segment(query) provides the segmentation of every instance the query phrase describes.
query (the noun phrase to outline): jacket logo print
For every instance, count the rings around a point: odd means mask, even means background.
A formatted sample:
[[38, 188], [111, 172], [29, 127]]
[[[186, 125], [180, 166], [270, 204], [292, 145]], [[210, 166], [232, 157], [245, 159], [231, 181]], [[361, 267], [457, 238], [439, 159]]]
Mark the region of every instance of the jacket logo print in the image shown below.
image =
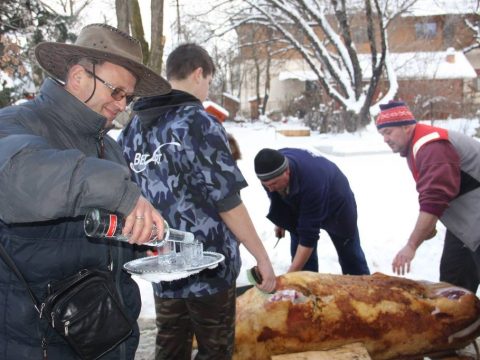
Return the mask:
[[143, 172], [147, 168], [148, 164], [152, 162], [157, 165], [160, 164], [161, 158], [162, 160], [162, 155], [161, 151], [163, 147], [168, 145], [181, 146], [181, 144], [177, 142], [169, 142], [158, 146], [151, 156], [148, 154], [143, 154], [136, 151], [133, 162], [130, 162], [130, 168], [133, 172], [138, 173]]

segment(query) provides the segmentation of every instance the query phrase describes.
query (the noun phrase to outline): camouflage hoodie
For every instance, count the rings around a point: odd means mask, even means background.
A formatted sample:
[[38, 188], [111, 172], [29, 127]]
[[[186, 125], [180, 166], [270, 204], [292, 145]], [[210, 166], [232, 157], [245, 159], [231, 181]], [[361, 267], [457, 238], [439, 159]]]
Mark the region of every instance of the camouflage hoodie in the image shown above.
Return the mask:
[[131, 170], [133, 179], [140, 185], [144, 196], [152, 202], [171, 226], [178, 229], [193, 232], [197, 240], [203, 242], [204, 250], [222, 253], [226, 260], [216, 268], [203, 271], [187, 278], [171, 282], [162, 282], [153, 286], [158, 296], [166, 298], [178, 298], [197, 297], [213, 294], [233, 286], [241, 265], [238, 241], [222, 220], [219, 213], [233, 209], [241, 203], [239, 192], [247, 184], [231, 155], [225, 131], [221, 124], [206, 112], [198, 99], [187, 93], [175, 90], [171, 94], [141, 99], [134, 107], [136, 115], [119, 137], [119, 141]]

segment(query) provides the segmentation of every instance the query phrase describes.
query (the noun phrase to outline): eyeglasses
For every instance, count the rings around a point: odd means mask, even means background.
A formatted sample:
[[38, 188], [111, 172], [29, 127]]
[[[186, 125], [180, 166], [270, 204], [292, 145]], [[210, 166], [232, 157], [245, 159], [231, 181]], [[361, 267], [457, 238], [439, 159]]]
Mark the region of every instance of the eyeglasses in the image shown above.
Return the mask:
[[85, 71], [90, 75], [101, 82], [104, 85], [111, 90], [111, 96], [114, 100], [119, 101], [121, 101], [124, 97], [126, 100], [126, 104], [128, 105], [134, 100], [135, 96], [134, 94], [130, 94], [128, 93], [124, 90], [120, 88], [114, 86], [101, 78], [88, 69], [84, 68]]

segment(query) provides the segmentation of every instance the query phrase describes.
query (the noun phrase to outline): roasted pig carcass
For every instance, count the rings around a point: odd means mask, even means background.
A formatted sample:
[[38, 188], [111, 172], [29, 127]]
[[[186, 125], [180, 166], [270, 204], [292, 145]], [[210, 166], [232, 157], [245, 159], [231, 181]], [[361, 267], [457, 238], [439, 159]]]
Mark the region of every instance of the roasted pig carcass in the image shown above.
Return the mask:
[[249, 290], [237, 299], [235, 349], [234, 360], [267, 360], [273, 355], [316, 350], [325, 350], [356, 342], [362, 342], [373, 359], [401, 359], [453, 349], [463, 348], [480, 334], [480, 300], [470, 291], [444, 283], [432, 283], [378, 274], [367, 276], [332, 275], [309, 272], [296, 272], [277, 277], [276, 293], [266, 294], [255, 288]]

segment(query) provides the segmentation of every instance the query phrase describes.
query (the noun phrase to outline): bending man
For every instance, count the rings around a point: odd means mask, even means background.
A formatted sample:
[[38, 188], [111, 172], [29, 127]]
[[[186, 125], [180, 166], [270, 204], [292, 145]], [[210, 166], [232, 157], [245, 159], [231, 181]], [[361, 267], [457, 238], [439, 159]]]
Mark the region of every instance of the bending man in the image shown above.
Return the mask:
[[335, 164], [327, 159], [302, 149], [287, 148], [276, 150], [264, 148], [256, 156], [254, 162], [256, 174], [264, 187], [271, 201], [270, 209], [267, 216], [276, 226], [275, 230], [277, 237], [283, 237], [285, 229], [290, 232], [292, 262], [288, 272], [304, 270], [318, 271], [318, 264], [317, 245], [320, 229], [324, 229], [329, 235], [337, 251], [343, 274], [360, 275], [369, 274], [369, 269], [360, 242], [357, 224], [357, 209], [354, 195], [345, 176]]

